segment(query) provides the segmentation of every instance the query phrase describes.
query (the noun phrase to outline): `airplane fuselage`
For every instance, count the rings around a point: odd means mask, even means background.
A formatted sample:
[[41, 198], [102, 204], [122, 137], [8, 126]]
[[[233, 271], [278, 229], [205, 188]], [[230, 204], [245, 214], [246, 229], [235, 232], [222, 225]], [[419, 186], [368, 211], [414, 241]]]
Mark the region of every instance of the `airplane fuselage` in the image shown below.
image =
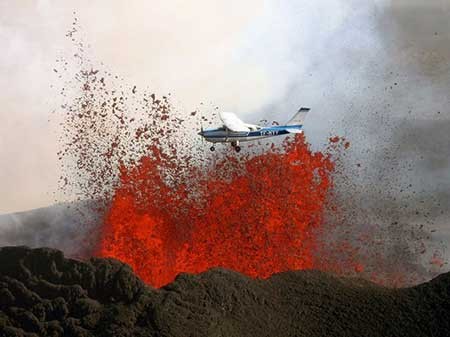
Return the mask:
[[214, 143], [223, 143], [227, 142], [232, 143], [236, 143], [256, 140], [271, 137], [285, 135], [290, 134], [289, 129], [296, 130], [301, 129], [302, 125], [290, 125], [286, 126], [280, 126], [262, 127], [256, 130], [238, 132], [232, 131], [225, 127], [218, 128], [212, 129], [206, 129], [199, 133], [202, 136], [208, 141]]

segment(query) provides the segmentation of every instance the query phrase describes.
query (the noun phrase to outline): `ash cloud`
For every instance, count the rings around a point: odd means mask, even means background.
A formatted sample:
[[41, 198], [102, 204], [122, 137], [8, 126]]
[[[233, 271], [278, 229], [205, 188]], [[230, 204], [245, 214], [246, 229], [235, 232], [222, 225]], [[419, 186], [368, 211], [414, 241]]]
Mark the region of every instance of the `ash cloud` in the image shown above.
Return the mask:
[[[258, 114], [272, 115], [274, 119], [281, 120], [303, 104], [313, 107], [304, 132], [314, 148], [323, 148], [326, 137], [337, 134], [345, 137], [352, 143], [342, 163], [344, 174], [336, 178], [336, 191], [346, 213], [347, 226], [352, 226], [352, 235], [364, 233], [374, 226], [392, 254], [385, 257], [399, 258], [398, 250], [405, 250], [412, 259], [409, 264], [412, 269], [429, 268], [428, 262], [436, 253], [446, 262], [450, 257], [447, 248], [450, 231], [448, 225], [450, 217], [450, 164], [448, 158], [450, 151], [450, 116], [448, 92], [450, 88], [450, 3], [446, 1], [399, 0], [395, 1], [346, 2], [345, 20], [324, 34], [319, 17], [314, 19], [316, 30], [301, 48], [292, 43], [291, 60], [303, 59], [304, 67], [292, 73], [284, 94], [259, 110]], [[428, 248], [425, 254], [420, 247], [419, 241], [424, 241]], [[402, 257], [396, 265], [406, 264], [406, 259]], [[289, 40], [296, 41], [296, 33], [289, 35]], [[422, 263], [421, 267], [413, 266]]]
[[371, 162], [377, 169], [386, 173], [392, 179], [386, 179], [384, 186], [388, 191], [390, 183], [397, 190], [394, 194], [396, 206], [401, 210], [401, 204], [407, 202], [408, 208], [401, 215], [406, 222], [421, 222], [431, 229], [437, 229], [438, 234], [433, 234], [433, 241], [445, 241], [448, 245], [450, 212], [450, 161], [448, 155], [450, 151], [450, 114], [448, 92], [450, 85], [450, 5], [448, 1], [433, 0], [425, 2], [416, 0], [410, 1], [392, 1], [379, 19], [379, 29], [388, 62], [387, 66], [394, 72], [396, 68], [404, 74], [406, 84], [393, 99], [393, 105], [398, 99], [402, 104], [394, 114], [389, 141], [384, 152], [386, 156], [375, 156]]
[[417, 72], [430, 78], [435, 85], [440, 84], [448, 87], [449, 80], [446, 73], [449, 69], [450, 41], [450, 4], [448, 1], [436, 0], [425, 1], [415, 0], [397, 0], [390, 3], [380, 19], [380, 33], [384, 36], [383, 41], [389, 54], [395, 59], [405, 62], [406, 65]]

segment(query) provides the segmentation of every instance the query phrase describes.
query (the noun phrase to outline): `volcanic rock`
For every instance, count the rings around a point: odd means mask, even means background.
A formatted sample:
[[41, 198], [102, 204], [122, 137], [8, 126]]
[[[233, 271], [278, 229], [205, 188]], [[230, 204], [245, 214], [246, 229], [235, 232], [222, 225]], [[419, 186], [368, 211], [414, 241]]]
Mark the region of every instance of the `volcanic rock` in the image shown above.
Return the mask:
[[266, 280], [252, 279], [232, 271], [216, 268], [197, 275], [181, 274], [170, 284], [157, 290], [145, 285], [128, 266], [116, 260], [92, 258], [85, 262], [65, 258], [61, 251], [45, 248], [32, 249], [25, 247], [2, 247], [0, 251], [0, 336], [233, 336], [450, 336], [450, 274], [443, 274], [429, 282], [412, 288], [396, 289], [385, 288], [360, 279], [341, 278], [318, 271], [293, 271], [276, 274]]

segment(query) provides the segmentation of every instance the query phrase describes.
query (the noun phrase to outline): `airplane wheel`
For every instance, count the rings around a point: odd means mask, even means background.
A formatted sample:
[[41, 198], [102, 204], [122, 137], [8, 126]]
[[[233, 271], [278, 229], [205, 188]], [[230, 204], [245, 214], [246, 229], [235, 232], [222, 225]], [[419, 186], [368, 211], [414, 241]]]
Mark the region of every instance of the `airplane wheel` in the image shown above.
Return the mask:
[[235, 146], [235, 148], [236, 152], [240, 152], [241, 150], [240, 146]]
[[210, 151], [213, 151], [211, 152], [215, 151], [215, 147], [213, 146], [211, 146], [210, 149]]

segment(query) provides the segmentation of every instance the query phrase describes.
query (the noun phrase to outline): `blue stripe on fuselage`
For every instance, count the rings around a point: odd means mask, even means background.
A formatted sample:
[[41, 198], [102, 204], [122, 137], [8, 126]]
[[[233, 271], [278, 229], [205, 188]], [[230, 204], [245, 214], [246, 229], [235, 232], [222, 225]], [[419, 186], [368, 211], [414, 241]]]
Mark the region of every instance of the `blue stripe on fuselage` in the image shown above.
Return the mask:
[[288, 129], [301, 129], [303, 125], [290, 125], [286, 126], [277, 126], [265, 127], [258, 130], [247, 132], [238, 132], [226, 131], [220, 128], [214, 129], [208, 129], [203, 131], [203, 136], [206, 138], [231, 138], [254, 137], [265, 137], [289, 134]]

